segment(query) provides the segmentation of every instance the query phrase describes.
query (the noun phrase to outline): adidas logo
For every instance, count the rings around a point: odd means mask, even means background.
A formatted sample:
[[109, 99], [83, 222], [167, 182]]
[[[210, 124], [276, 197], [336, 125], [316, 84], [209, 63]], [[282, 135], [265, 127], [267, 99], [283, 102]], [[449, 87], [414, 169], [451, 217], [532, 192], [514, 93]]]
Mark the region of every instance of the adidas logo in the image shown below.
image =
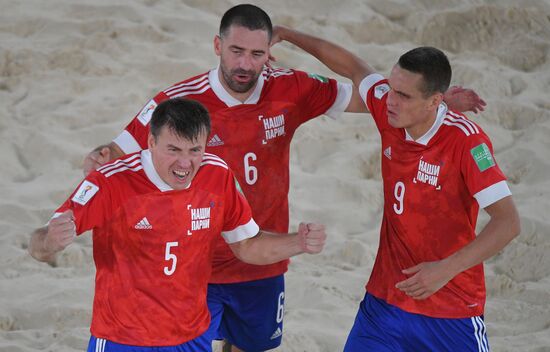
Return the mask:
[[207, 146], [211, 147], [224, 145], [224, 143], [221, 139], [216, 133], [210, 140], [207, 144]]
[[391, 160], [392, 159], [391, 154], [391, 146], [389, 146], [389, 147], [385, 149], [383, 153], [387, 158]]
[[144, 218], [139, 221], [134, 227], [136, 229], [140, 230], [151, 229], [153, 228], [151, 224], [149, 222], [145, 216]]
[[281, 336], [282, 335], [282, 331], [280, 327], [278, 327], [276, 331], [273, 334], [270, 339], [272, 340], [277, 338]]

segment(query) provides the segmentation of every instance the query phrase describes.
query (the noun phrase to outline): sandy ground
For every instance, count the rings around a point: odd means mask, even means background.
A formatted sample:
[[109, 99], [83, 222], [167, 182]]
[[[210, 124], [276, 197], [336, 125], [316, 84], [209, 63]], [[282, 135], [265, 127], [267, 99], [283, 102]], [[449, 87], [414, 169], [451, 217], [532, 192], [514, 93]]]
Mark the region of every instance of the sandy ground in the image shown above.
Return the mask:
[[[113, 139], [131, 118], [159, 89], [218, 65], [211, 45], [221, 16], [235, 1], [163, 0], [76, 1], [0, 0], [0, 217], [0, 351], [82, 351], [88, 343], [94, 273], [90, 236], [82, 236], [60, 256], [54, 266], [36, 262], [25, 252], [31, 230], [44, 224], [81, 178], [80, 165], [84, 155], [95, 146]], [[454, 69], [453, 83], [474, 88], [489, 104], [485, 113], [472, 117], [492, 138], [498, 162], [506, 174], [522, 218], [523, 233], [500, 254], [486, 262], [488, 296], [486, 319], [493, 351], [550, 351], [550, 163], [546, 154], [550, 152], [550, 0], [508, 1], [473, 0], [459, 1], [398, 0], [280, 1], [255, 2], [270, 13], [275, 23], [287, 25], [337, 41], [366, 59], [385, 75], [401, 53], [418, 45], [436, 45], [448, 53]], [[303, 219], [325, 222], [331, 237], [323, 255], [301, 257], [293, 261], [287, 277], [285, 333], [280, 351], [341, 351], [357, 309], [376, 254], [382, 205], [379, 139], [370, 116], [345, 114], [339, 121], [321, 117], [303, 126], [294, 139], [291, 163], [291, 216], [293, 228]], [[280, 45], [273, 50], [279, 65], [330, 75], [320, 63], [290, 45]], [[482, 214], [480, 224], [488, 218]]]

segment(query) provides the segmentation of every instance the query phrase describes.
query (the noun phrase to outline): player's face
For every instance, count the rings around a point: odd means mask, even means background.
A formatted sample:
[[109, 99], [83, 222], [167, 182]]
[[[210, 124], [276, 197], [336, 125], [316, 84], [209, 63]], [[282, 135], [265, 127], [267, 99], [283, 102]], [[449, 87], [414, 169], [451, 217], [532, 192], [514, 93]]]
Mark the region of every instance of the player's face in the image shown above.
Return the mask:
[[442, 99], [442, 94], [438, 93], [426, 98], [421, 90], [423, 82], [423, 78], [421, 74], [402, 69], [399, 65], [395, 65], [392, 70], [388, 80], [391, 89], [387, 94], [388, 123], [393, 127], [398, 128], [406, 128], [413, 138], [419, 138], [431, 127], [435, 119], [435, 112]]
[[187, 188], [196, 174], [201, 164], [206, 144], [207, 137], [206, 133], [202, 133], [197, 139], [192, 141], [178, 136], [172, 132], [169, 128], [163, 127], [157, 139], [150, 135], [148, 141], [155, 169], [163, 181], [175, 190], [179, 190]]
[[214, 42], [216, 55], [220, 56], [220, 68], [224, 85], [231, 90], [237, 93], [245, 93], [253, 89], [264, 66], [268, 60], [269, 56], [269, 43], [268, 32], [264, 30], [250, 30], [244, 27], [236, 25], [232, 25], [223, 38], [216, 36]]

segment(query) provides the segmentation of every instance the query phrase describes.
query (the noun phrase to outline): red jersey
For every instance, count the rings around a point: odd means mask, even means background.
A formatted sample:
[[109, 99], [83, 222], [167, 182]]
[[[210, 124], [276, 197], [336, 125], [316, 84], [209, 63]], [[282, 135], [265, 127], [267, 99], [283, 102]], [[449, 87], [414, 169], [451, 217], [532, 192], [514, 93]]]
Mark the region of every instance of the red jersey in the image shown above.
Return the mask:
[[483, 314], [486, 293], [484, 279], [483, 264], [477, 265], [459, 274], [433, 295], [424, 300], [414, 300], [395, 287], [395, 284], [407, 278], [401, 271], [422, 262], [435, 261], [448, 257], [475, 239], [475, 230], [479, 207], [486, 207], [511, 194], [502, 172], [496, 164], [490, 140], [480, 127], [462, 115], [448, 110], [445, 104], [440, 104], [434, 124], [424, 136], [414, 141], [405, 130], [391, 127], [388, 122], [386, 101], [388, 92], [391, 88], [381, 75], [374, 74], [365, 78], [360, 85], [360, 92], [374, 119], [381, 135], [382, 151], [381, 157], [384, 192], [384, 208], [379, 247], [374, 267], [366, 288], [373, 295], [408, 312], [443, 318], [464, 318]]
[[88, 175], [73, 194], [57, 211], [55, 216], [69, 209], [73, 209], [77, 234], [93, 229], [93, 252], [96, 269], [96, 278], [91, 331], [94, 336], [123, 344], [142, 346], [174, 346], [193, 339], [202, 334], [209, 327], [210, 317], [206, 302], [207, 283], [211, 273], [211, 261], [216, 240], [221, 234], [229, 244], [255, 236], [259, 230], [251, 215], [250, 209], [245, 199], [236, 189], [234, 177], [223, 160], [211, 154], [205, 154], [200, 167], [190, 186], [184, 190], [172, 190], [160, 177], [154, 168], [149, 149], [105, 165]]
[[[245, 103], [236, 100], [224, 89], [219, 79], [217, 69], [174, 85], [155, 96], [141, 111], [114, 141], [127, 154], [147, 147], [147, 138], [152, 111], [161, 102], [170, 98], [183, 97], [201, 102], [209, 111], [212, 123], [212, 132], [206, 149], [225, 159], [234, 172], [252, 209], [254, 218], [262, 230], [286, 233], [288, 229], [289, 154], [291, 141], [296, 129], [303, 123], [321, 114], [335, 115], [345, 110], [351, 98], [351, 87], [323, 77], [293, 70], [266, 68], [260, 76], [254, 91]], [[288, 260], [264, 266], [246, 264], [237, 259], [223, 241], [218, 241], [218, 247], [214, 255], [211, 283], [228, 283], [250, 281], [280, 275], [287, 271]]]

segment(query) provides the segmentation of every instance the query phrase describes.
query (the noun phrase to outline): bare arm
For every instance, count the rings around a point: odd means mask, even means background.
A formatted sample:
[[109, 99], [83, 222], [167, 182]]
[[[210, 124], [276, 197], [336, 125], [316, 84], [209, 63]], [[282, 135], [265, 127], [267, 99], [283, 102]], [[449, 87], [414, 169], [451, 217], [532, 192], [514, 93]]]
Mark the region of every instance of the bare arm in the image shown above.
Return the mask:
[[357, 89], [363, 78], [370, 74], [376, 72], [365, 61], [342, 47], [326, 40], [282, 26], [275, 26], [272, 45], [282, 40], [287, 41], [297, 46], [315, 57], [330, 69], [336, 73], [351, 80], [354, 84], [353, 94], [350, 102], [346, 110], [348, 112], [367, 112], [366, 106], [362, 100]]
[[434, 262], [425, 262], [404, 270], [403, 273], [413, 276], [396, 284], [396, 287], [415, 299], [425, 299], [437, 291], [458, 274], [480, 263], [496, 254], [501, 250], [514, 238], [520, 233], [520, 222], [518, 212], [510, 195], [485, 208], [491, 219], [478, 235], [475, 240], [445, 259]]
[[325, 242], [326, 236], [324, 226], [317, 224], [305, 224], [301, 223], [299, 227], [298, 233], [288, 234], [275, 234], [262, 231], [254, 237], [249, 239], [234, 243], [229, 245], [236, 257], [245, 262], [250, 264], [263, 265], [275, 263], [280, 261], [302, 253], [306, 253], [315, 254], [321, 252]]
[[76, 235], [76, 231], [72, 211], [68, 210], [56, 218], [51, 220], [48, 226], [37, 229], [32, 233], [28, 249], [30, 255], [39, 261], [48, 262], [53, 262], [56, 254], [61, 251], [74, 241]]
[[[352, 80], [354, 87], [352, 97], [346, 111], [349, 112], [368, 112], [366, 105], [358, 92], [358, 88], [362, 80], [370, 74], [376, 71], [363, 60], [346, 49], [331, 42], [311, 35], [282, 26], [275, 26], [273, 35], [272, 44], [273, 45], [282, 40], [287, 41], [297, 46], [315, 57], [331, 70], [342, 76]], [[444, 100], [451, 110], [462, 112], [470, 111], [477, 113], [484, 110], [486, 103], [474, 90], [456, 86], [452, 86], [444, 95]]]
[[111, 143], [104, 145], [99, 146], [89, 153], [85, 158], [83, 164], [83, 168], [84, 176], [86, 176], [92, 171], [111, 160], [118, 158], [124, 155], [124, 153], [116, 143], [112, 142]]

